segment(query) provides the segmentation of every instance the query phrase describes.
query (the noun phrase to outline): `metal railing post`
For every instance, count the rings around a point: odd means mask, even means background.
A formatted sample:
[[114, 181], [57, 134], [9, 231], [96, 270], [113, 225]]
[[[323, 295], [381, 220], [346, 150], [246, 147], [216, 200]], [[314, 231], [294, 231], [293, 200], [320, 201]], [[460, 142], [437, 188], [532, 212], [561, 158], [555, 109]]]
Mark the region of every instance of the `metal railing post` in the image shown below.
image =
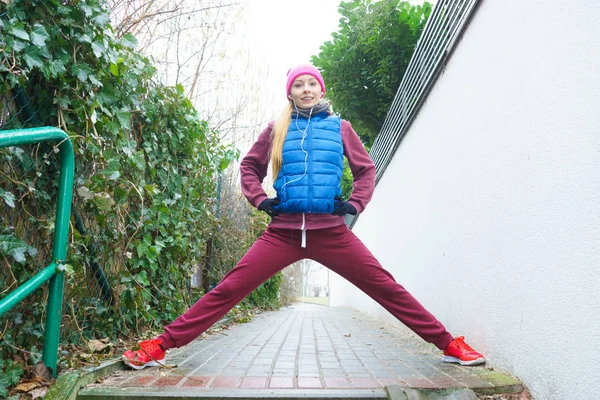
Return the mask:
[[42, 358], [45, 365], [52, 369], [52, 375], [56, 376], [58, 345], [60, 337], [60, 328], [62, 316], [64, 281], [64, 271], [63, 266], [66, 262], [69, 231], [69, 223], [71, 212], [72, 191], [74, 170], [74, 154], [71, 142], [67, 139], [60, 144], [60, 179], [56, 214], [55, 231], [53, 247], [53, 260], [58, 266], [59, 272], [50, 280], [49, 285], [48, 303], [46, 315], [43, 354]]

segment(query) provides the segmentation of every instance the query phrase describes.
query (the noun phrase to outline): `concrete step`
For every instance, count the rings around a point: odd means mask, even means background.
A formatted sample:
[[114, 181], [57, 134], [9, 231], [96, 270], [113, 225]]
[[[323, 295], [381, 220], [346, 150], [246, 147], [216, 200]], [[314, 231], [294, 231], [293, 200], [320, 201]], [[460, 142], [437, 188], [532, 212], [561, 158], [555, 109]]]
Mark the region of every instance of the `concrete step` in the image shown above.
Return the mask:
[[151, 390], [143, 388], [120, 388], [89, 387], [80, 391], [77, 400], [130, 400], [134, 399], [145, 400], [214, 400], [221, 399], [226, 400], [263, 399], [307, 400], [362, 399], [375, 399], [384, 400], [389, 399], [384, 389], [356, 389], [352, 390], [318, 389], [239, 389], [233, 390], [224, 388], [208, 389], [174, 388], [152, 388]]

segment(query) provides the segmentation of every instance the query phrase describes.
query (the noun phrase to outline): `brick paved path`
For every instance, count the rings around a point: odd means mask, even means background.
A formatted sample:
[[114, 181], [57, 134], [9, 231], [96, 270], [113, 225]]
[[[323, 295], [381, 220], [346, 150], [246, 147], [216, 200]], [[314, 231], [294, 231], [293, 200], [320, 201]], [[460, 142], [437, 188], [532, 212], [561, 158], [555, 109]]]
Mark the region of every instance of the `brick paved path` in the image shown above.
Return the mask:
[[426, 343], [406, 329], [396, 328], [349, 309], [303, 304], [297, 304], [277, 311], [261, 313], [249, 323], [234, 326], [220, 334], [211, 335], [169, 352], [166, 359], [168, 365], [177, 365], [175, 371], [158, 367], [135, 371], [122, 371], [97, 384], [91, 385], [79, 393], [81, 399], [107, 399], [116, 394], [124, 398], [141, 398], [146, 394], [188, 395], [202, 393], [205, 398], [230, 396], [225, 394], [236, 393], [238, 397], [287, 397], [301, 393], [308, 398], [329, 397], [350, 398], [385, 398], [384, 386], [393, 384], [405, 387], [428, 388], [468, 387], [479, 391], [502, 392], [503, 386], [514, 388], [519, 382], [513, 378], [493, 372], [485, 367], [465, 367], [441, 362], [441, 352], [432, 345]]

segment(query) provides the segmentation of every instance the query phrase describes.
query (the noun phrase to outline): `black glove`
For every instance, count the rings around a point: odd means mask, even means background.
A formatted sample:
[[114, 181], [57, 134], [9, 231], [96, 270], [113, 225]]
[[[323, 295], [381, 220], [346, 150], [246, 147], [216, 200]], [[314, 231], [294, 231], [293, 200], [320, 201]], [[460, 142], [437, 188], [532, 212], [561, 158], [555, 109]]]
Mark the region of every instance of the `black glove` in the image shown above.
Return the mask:
[[278, 198], [267, 198], [260, 203], [257, 209], [266, 212], [269, 216], [273, 217], [279, 215], [279, 212], [273, 207], [279, 205], [280, 201]]
[[337, 201], [334, 205], [334, 211], [331, 213], [334, 215], [342, 216], [346, 214], [356, 215], [357, 211], [355, 207], [349, 203], [344, 201]]

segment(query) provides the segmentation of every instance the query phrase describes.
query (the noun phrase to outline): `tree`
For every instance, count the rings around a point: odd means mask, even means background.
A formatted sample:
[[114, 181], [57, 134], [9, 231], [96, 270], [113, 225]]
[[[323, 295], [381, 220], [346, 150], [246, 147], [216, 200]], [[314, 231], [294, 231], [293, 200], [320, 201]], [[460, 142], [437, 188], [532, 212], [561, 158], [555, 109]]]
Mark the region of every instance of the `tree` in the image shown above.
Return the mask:
[[342, 2], [338, 9], [341, 16], [338, 32], [332, 34], [333, 40], [323, 44], [318, 55], [312, 57], [312, 63], [320, 69], [326, 82], [328, 97], [332, 103], [334, 110], [344, 118], [350, 120], [365, 145], [369, 148], [380, 130], [411, 58], [414, 49], [432, 9], [432, 5], [426, 2], [422, 5], [411, 5], [408, 1], [386, 0], [352, 0]]
[[260, 80], [248, 78], [250, 70], [260, 77], [269, 73], [264, 61], [253, 56], [250, 40], [245, 33], [249, 4], [234, 0], [108, 0], [111, 11], [111, 20], [117, 35], [134, 34], [138, 42], [136, 49], [153, 60], [162, 81], [169, 85], [180, 84], [198, 112], [211, 128], [219, 132], [222, 140], [240, 149], [246, 149], [250, 147], [265, 121], [259, 87]]

